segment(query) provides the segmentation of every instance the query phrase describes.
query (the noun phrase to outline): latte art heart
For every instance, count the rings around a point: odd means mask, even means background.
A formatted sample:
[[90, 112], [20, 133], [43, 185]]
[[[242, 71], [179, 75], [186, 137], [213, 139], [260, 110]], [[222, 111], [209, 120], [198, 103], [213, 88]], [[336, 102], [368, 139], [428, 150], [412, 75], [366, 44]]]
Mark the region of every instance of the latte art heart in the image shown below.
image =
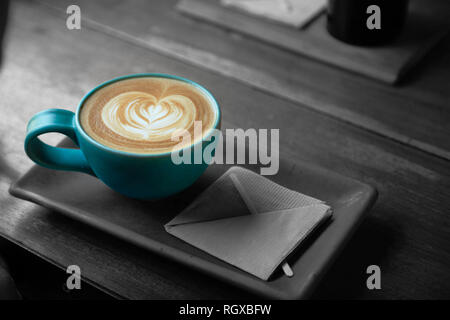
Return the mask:
[[194, 103], [187, 97], [179, 95], [175, 95], [167, 96], [158, 101], [156, 97], [150, 94], [143, 92], [134, 91], [120, 94], [106, 103], [102, 111], [102, 120], [106, 126], [116, 133], [124, 137], [134, 140], [146, 140], [159, 141], [169, 139], [175, 130], [180, 129], [188, 130], [193, 124], [196, 112]]
[[[187, 130], [194, 138], [194, 122], [202, 122], [202, 134], [199, 139], [214, 126], [218, 116], [218, 112], [211, 99], [201, 90], [195, 86], [180, 80], [152, 77], [136, 77], [115, 82], [97, 90], [85, 101], [80, 112], [80, 122], [87, 134], [100, 143], [114, 149], [136, 153], [156, 154], [174, 151], [174, 146], [181, 147], [178, 140], [172, 140], [172, 135], [178, 130]], [[197, 141], [192, 139], [191, 144]]]

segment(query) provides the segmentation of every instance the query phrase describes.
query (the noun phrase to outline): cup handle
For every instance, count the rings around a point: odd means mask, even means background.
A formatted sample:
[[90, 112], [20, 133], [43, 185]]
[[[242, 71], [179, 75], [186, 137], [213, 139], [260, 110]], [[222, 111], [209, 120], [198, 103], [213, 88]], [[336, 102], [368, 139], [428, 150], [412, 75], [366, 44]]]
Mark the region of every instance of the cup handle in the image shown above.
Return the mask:
[[41, 166], [52, 169], [72, 171], [77, 171], [89, 174], [95, 176], [84, 155], [80, 149], [73, 149], [54, 147], [44, 143], [37, 137], [42, 134], [52, 132], [56, 132], [61, 133], [69, 137], [72, 141], [78, 145], [75, 129], [75, 114], [71, 111], [59, 109], [48, 109], [34, 115], [29, 122], [27, 128], [27, 133], [25, 141], [25, 151], [29, 158]]

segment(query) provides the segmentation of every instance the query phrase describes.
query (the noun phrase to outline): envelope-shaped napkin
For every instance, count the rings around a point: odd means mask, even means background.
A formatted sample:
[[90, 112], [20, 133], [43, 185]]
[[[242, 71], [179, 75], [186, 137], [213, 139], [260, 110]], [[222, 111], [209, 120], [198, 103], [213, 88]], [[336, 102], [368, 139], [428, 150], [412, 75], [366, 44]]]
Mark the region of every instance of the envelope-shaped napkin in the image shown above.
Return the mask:
[[259, 16], [299, 28], [305, 25], [319, 14], [325, 8], [326, 0], [221, 0], [222, 5], [227, 6], [234, 7], [253, 15]]
[[182, 212], [165, 225], [166, 231], [192, 245], [259, 278], [266, 280], [287, 257], [317, 226], [331, 215], [331, 208], [321, 201], [294, 191], [279, 185], [266, 178], [246, 169], [238, 167], [232, 167], [209, 187]]

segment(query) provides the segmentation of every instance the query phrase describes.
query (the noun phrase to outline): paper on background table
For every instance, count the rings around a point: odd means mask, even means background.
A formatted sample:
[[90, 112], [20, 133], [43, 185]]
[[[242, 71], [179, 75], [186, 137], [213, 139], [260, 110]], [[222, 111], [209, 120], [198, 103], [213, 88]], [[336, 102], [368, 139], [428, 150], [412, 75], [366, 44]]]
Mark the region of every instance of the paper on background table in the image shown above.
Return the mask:
[[[249, 170], [238, 167], [232, 167], [207, 189], [182, 212], [165, 225], [166, 231], [192, 245], [261, 279], [267, 280], [278, 267], [297, 246], [322, 222], [331, 216], [331, 208], [322, 201], [318, 200], [283, 187]], [[234, 174], [245, 189], [258, 214], [251, 214], [229, 175]]]
[[228, 7], [233, 7], [241, 10], [253, 15], [264, 17], [272, 20], [299, 28], [305, 25], [318, 15], [325, 7], [326, 0], [221, 0], [221, 4]]

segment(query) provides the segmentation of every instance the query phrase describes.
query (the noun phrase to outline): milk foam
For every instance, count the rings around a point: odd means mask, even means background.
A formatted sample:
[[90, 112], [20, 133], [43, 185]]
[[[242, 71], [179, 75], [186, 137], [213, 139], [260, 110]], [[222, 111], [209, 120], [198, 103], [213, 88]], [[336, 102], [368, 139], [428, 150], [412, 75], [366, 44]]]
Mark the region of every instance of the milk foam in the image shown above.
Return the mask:
[[218, 115], [216, 108], [212, 106], [211, 100], [202, 91], [190, 84], [178, 80], [150, 77], [141, 77], [122, 80], [103, 87], [92, 94], [83, 105], [80, 114], [80, 122], [86, 133], [99, 142], [114, 149], [136, 153], [163, 153], [173, 151], [174, 146], [179, 145], [179, 141], [172, 141], [172, 134], [177, 130], [186, 130], [193, 135], [194, 121], [200, 121], [202, 125], [203, 135], [214, 126]]
[[193, 124], [195, 118], [196, 110], [195, 106], [189, 98], [179, 95], [173, 95], [165, 97], [159, 101], [153, 95], [143, 92], [134, 91], [120, 94], [106, 103], [102, 111], [102, 119], [106, 126], [116, 133], [129, 139], [145, 141], [150, 140], [157, 141], [169, 139], [175, 130], [179, 129], [188, 130]]

